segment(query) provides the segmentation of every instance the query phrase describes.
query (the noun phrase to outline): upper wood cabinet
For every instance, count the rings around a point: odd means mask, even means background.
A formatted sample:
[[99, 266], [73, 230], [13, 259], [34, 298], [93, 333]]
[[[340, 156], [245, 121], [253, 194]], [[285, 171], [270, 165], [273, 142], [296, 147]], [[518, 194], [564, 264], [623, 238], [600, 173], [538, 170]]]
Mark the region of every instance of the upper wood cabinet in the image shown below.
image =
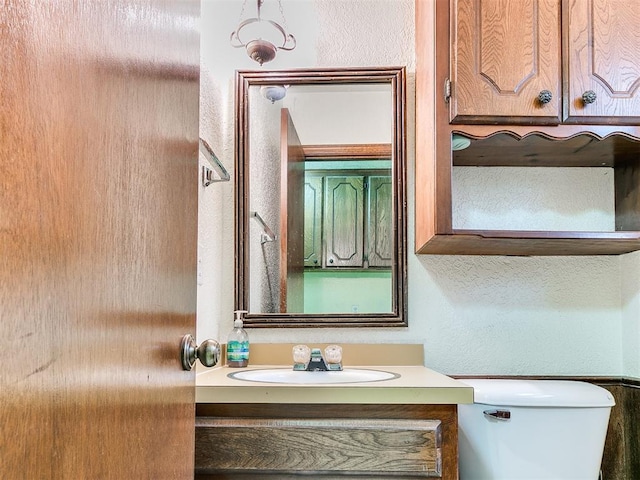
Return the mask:
[[[416, 0], [416, 97], [415, 236], [417, 253], [512, 255], [579, 255], [622, 254], [640, 249], [640, 0]], [[594, 167], [610, 169], [614, 192], [610, 203], [614, 208], [612, 226], [596, 231], [555, 230], [551, 231], [466, 228], [453, 224], [455, 167]], [[459, 151], [452, 148], [457, 134], [467, 138], [469, 147]], [[505, 202], [504, 209], [513, 211], [519, 206]]]
[[359, 268], [380, 267], [391, 268], [393, 260], [392, 195], [393, 188], [392, 180], [389, 175], [374, 174], [360, 175], [342, 172], [308, 171], [305, 176], [304, 257], [305, 267], [318, 268], [338, 268], [342, 267]]
[[635, 0], [481, 0], [451, 0], [451, 87], [450, 113], [452, 123], [487, 123], [544, 125], [564, 122], [581, 123], [636, 124], [640, 117], [640, 3]]

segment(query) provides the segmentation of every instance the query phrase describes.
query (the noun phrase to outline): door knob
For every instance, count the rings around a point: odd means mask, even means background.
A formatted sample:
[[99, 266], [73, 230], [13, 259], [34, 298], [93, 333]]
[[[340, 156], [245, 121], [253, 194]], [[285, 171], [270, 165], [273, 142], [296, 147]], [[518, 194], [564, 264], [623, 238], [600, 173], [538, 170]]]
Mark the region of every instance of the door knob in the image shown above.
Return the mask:
[[213, 367], [218, 363], [220, 356], [220, 347], [217, 341], [210, 339], [205, 340], [198, 347], [192, 335], [186, 333], [181, 342], [181, 360], [183, 369], [189, 371], [192, 369], [196, 359], [199, 359], [202, 364], [207, 367]]

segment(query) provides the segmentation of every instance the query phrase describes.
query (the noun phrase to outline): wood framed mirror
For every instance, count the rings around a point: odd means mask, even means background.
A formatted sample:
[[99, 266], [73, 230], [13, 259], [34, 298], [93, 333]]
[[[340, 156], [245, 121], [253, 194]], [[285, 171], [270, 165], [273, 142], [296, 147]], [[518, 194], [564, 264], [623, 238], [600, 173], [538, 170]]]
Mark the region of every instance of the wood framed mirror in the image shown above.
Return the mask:
[[405, 67], [236, 71], [235, 98], [236, 275], [235, 308], [247, 311], [245, 325], [249, 327], [395, 327], [407, 325], [406, 208]]

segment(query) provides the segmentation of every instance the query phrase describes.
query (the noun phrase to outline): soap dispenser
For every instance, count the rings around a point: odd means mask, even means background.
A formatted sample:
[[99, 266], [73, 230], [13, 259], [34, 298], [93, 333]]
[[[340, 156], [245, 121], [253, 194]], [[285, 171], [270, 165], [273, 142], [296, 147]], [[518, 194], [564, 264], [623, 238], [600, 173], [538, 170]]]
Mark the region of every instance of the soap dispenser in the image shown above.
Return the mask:
[[249, 340], [247, 332], [243, 329], [243, 315], [248, 312], [245, 310], [238, 310], [234, 312], [235, 314], [234, 327], [228, 337], [226, 354], [227, 366], [232, 367], [245, 367], [248, 365], [249, 353]]

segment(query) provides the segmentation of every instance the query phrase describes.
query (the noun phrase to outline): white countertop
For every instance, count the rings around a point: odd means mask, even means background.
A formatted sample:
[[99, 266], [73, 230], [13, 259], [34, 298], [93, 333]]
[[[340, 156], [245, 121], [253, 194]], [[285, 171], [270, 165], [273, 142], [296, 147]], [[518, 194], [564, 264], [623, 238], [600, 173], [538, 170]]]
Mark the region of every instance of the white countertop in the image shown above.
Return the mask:
[[311, 404], [315, 403], [386, 404], [460, 404], [473, 403], [473, 388], [460, 381], [451, 378], [423, 366], [371, 366], [349, 366], [349, 368], [360, 368], [386, 371], [399, 375], [397, 378], [374, 382], [330, 384], [282, 384], [247, 381], [230, 378], [228, 374], [242, 370], [274, 368], [292, 368], [281, 365], [251, 365], [244, 369], [222, 366], [209, 369], [198, 369], [196, 377], [196, 403], [246, 403]]

